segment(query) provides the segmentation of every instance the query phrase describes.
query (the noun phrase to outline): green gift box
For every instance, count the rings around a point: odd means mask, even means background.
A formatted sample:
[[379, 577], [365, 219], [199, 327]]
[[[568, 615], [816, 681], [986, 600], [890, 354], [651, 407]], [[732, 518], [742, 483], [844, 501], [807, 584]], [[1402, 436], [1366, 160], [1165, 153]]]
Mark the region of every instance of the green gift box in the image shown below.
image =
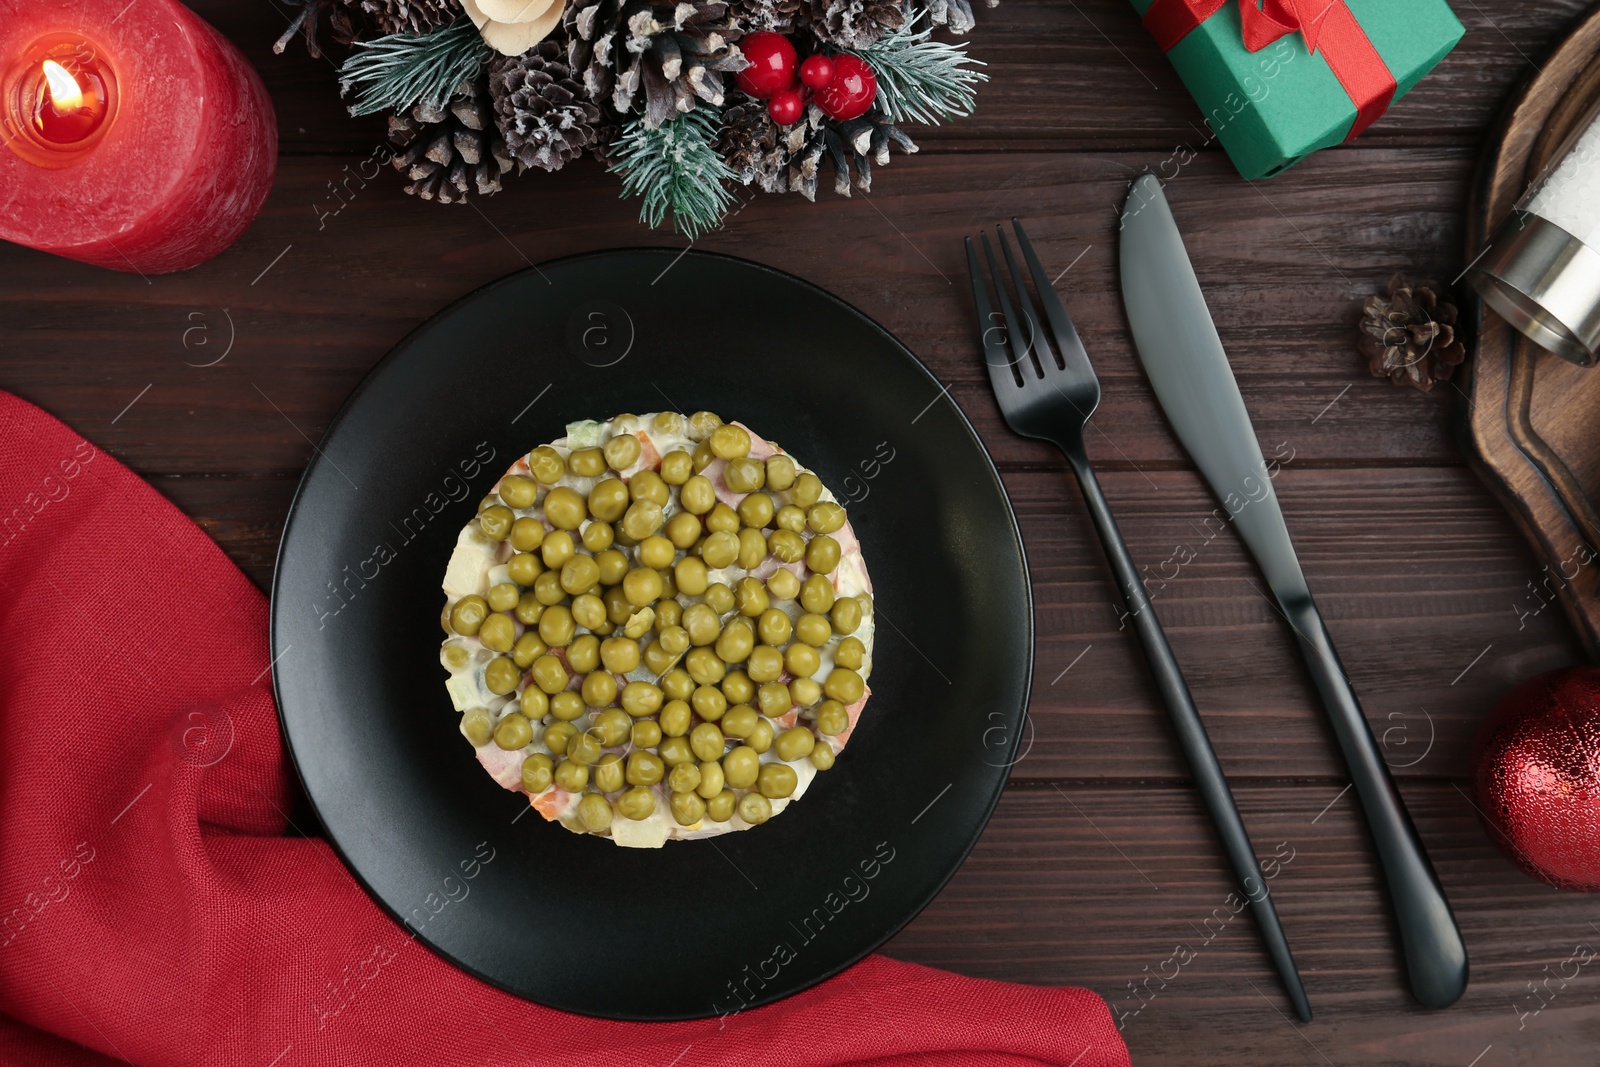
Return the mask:
[[1220, 142], [1243, 177], [1252, 180], [1275, 175], [1315, 150], [1344, 142], [1362, 131], [1449, 53], [1465, 32], [1445, 0], [1132, 0], [1205, 115], [1210, 133]]

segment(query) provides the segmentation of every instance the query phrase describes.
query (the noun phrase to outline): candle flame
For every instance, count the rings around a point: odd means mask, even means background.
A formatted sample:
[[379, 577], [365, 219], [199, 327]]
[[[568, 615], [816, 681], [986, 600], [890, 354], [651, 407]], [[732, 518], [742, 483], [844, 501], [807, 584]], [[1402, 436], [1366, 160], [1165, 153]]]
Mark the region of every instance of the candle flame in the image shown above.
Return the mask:
[[54, 60], [46, 59], [42, 65], [43, 74], [47, 81], [53, 106], [58, 113], [74, 110], [83, 104], [83, 94], [80, 86], [71, 73]]

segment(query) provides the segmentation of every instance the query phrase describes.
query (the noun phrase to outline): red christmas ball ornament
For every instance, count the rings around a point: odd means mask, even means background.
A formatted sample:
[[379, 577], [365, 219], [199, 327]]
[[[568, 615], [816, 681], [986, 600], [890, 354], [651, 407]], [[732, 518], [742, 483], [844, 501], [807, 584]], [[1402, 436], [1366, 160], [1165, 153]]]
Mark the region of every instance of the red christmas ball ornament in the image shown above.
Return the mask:
[[788, 126], [801, 119], [805, 108], [803, 95], [797, 89], [790, 87], [779, 90], [773, 94], [768, 102], [768, 112], [773, 121], [780, 126]]
[[1533, 876], [1559, 888], [1600, 892], [1600, 668], [1578, 667], [1536, 676], [1510, 692], [1489, 716], [1480, 739], [1476, 760], [1475, 783], [1481, 809], [1500, 845], [1516, 863]]
[[736, 74], [738, 85], [748, 96], [766, 100], [781, 90], [791, 87], [795, 83], [798, 60], [796, 50], [790, 41], [781, 34], [771, 31], [759, 31], [743, 38], [738, 44], [749, 65]]
[[802, 83], [812, 89], [820, 89], [829, 85], [835, 75], [834, 63], [827, 55], [815, 54], [802, 61], [799, 70], [799, 76]]
[[849, 120], [860, 116], [870, 109], [877, 93], [877, 83], [875, 75], [867, 63], [854, 55], [840, 54], [832, 57], [833, 77], [825, 86], [815, 89], [814, 100], [825, 114], [836, 120]]

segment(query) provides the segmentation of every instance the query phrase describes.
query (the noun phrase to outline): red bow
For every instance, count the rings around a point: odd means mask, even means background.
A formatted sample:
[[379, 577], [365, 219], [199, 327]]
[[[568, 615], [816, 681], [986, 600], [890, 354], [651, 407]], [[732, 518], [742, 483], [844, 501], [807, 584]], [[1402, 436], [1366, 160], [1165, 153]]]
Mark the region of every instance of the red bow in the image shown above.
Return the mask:
[[[1385, 113], [1397, 90], [1396, 80], [1344, 0], [1238, 0], [1243, 42], [1248, 51], [1257, 52], [1291, 33], [1300, 32], [1313, 56], [1319, 51], [1355, 105], [1358, 113], [1346, 140], [1355, 138]], [[1230, 0], [1154, 0], [1142, 19], [1164, 52], [1171, 49], [1192, 31], [1223, 8]]]

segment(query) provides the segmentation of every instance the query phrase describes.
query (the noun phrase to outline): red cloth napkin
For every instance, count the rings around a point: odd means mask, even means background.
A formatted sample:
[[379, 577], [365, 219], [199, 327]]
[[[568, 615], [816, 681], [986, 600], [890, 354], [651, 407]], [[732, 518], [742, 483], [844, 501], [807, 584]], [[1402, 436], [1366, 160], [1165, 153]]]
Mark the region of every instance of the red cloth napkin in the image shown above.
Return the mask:
[[1067, 1065], [1101, 1067], [1130, 1063], [1104, 1001], [1084, 989], [1030, 987], [963, 977], [875, 956], [827, 983], [775, 1005], [718, 1020], [629, 1025], [570, 1015], [513, 998], [451, 967], [375, 907], [322, 840], [287, 835], [292, 788], [270, 692], [266, 600], [194, 523], [118, 462], [36, 407], [0, 392], [0, 955], [0, 1058], [6, 1063], [177, 1065], [421, 1064], [762, 1065]]

